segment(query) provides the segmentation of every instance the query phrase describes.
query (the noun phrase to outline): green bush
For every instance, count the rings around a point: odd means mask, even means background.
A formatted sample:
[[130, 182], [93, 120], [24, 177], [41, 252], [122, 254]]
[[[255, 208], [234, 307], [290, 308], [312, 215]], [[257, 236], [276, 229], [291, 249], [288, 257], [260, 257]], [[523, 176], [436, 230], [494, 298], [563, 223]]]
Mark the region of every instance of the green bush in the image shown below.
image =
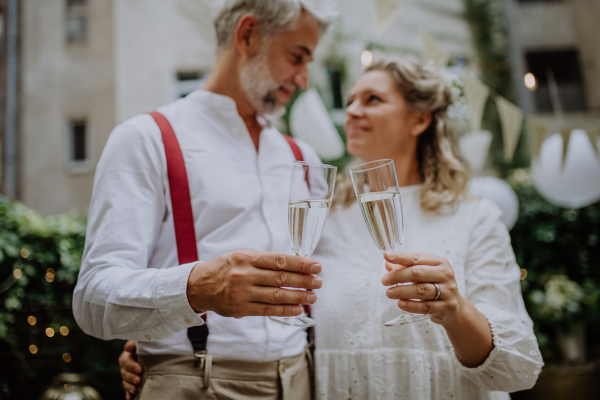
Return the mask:
[[566, 332], [586, 328], [587, 334], [588, 356], [590, 360], [597, 359], [600, 355], [600, 311], [599, 307], [600, 289], [600, 202], [580, 209], [572, 209], [555, 206], [544, 200], [536, 190], [525, 170], [515, 170], [508, 178], [520, 201], [520, 211], [518, 220], [511, 232], [512, 244], [519, 265], [528, 272], [527, 278], [522, 281], [523, 294], [528, 311], [534, 322], [539, 343], [546, 361], [561, 361], [558, 351], [557, 334], [559, 329]]
[[124, 398], [116, 360], [122, 346], [122, 341], [105, 342], [85, 335], [75, 323], [71, 308], [72, 294], [79, 270], [85, 237], [85, 220], [67, 214], [51, 217], [43, 217], [21, 204], [0, 196], [0, 399], [37, 399], [56, 374], [63, 372], [84, 373], [88, 383], [98, 389], [104, 399]]

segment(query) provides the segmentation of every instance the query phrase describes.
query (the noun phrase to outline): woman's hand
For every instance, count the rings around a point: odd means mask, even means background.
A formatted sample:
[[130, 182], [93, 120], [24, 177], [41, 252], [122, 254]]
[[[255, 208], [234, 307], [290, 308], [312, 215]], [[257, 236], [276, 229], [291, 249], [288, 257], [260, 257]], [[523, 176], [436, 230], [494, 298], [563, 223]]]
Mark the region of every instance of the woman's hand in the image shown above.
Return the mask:
[[[387, 296], [392, 299], [399, 299], [398, 305], [403, 310], [411, 313], [432, 314], [431, 321], [444, 326], [456, 321], [462, 310], [465, 299], [459, 294], [453, 270], [448, 261], [442, 257], [423, 253], [397, 252], [385, 252], [386, 267], [390, 272], [382, 277], [382, 283], [386, 286], [407, 283], [415, 283], [411, 285], [393, 287], [387, 290]], [[440, 289], [440, 295], [438, 299], [433, 301], [438, 291], [433, 283], [437, 283]]]
[[122, 383], [124, 388], [126, 391], [126, 399], [130, 400], [134, 398], [138, 391], [138, 387], [141, 382], [142, 367], [136, 362], [136, 342], [131, 340], [126, 342], [124, 349], [118, 359], [120, 368], [120, 372], [123, 379]]

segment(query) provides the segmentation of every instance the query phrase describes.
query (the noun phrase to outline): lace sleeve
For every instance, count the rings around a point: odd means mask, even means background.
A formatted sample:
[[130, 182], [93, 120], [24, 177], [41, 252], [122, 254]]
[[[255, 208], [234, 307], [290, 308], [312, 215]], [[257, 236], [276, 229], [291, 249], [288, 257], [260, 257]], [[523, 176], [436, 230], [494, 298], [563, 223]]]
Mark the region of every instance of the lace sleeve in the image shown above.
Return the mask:
[[476, 219], [472, 229], [465, 268], [466, 284], [466, 296], [487, 319], [492, 331], [494, 348], [482, 365], [475, 368], [467, 368], [456, 359], [464, 376], [475, 384], [488, 390], [511, 392], [527, 389], [533, 387], [542, 368], [543, 362], [533, 330], [533, 324], [526, 311], [519, 284], [520, 271], [513, 253], [508, 232], [501, 220], [501, 213], [495, 205], [487, 200], [481, 200], [477, 206]]

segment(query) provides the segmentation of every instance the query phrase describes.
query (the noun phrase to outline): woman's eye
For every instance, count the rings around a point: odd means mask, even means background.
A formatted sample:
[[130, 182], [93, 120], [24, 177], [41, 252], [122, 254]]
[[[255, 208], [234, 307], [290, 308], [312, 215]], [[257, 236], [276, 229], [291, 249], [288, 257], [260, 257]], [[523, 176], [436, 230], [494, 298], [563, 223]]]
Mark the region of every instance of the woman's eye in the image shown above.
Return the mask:
[[369, 104], [370, 103], [374, 101], [381, 101], [381, 98], [375, 95], [370, 95], [368, 99]]

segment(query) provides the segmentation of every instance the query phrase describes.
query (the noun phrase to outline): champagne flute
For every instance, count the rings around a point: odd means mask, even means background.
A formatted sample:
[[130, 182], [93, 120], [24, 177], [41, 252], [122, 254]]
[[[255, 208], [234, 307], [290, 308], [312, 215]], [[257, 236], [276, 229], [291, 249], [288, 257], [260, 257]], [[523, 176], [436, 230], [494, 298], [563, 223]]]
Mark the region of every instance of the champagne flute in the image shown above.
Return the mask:
[[[288, 225], [292, 251], [296, 256], [310, 257], [315, 249], [320, 239], [330, 207], [334, 189], [337, 170], [334, 166], [296, 161], [293, 165], [288, 212]], [[315, 325], [315, 321], [304, 314], [299, 316], [289, 317], [268, 317], [273, 321], [281, 324], [302, 327], [311, 327]]]
[[[350, 170], [353, 184], [364, 219], [373, 240], [378, 249], [383, 253], [387, 251], [401, 251], [404, 238], [403, 218], [400, 194], [393, 160], [378, 160], [356, 166]], [[384, 323], [384, 326], [396, 326], [419, 321], [430, 318], [430, 315], [417, 314], [401, 311], [401, 315]]]

